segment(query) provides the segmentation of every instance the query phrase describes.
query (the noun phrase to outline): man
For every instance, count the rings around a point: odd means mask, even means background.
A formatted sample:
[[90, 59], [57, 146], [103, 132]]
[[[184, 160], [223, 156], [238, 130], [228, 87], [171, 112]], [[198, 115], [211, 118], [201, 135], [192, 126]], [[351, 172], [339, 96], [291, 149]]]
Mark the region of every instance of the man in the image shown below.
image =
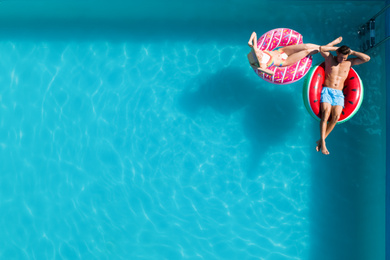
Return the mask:
[[[366, 54], [354, 51], [345, 45], [340, 47], [326, 46], [320, 46], [320, 53], [325, 59], [325, 80], [321, 94], [321, 114], [320, 130], [321, 138], [317, 142], [316, 150], [321, 152], [326, 155], [330, 154], [326, 146], [325, 140], [335, 126], [340, 116], [344, 106], [344, 96], [342, 91], [344, 87], [344, 83], [348, 75], [351, 66], [358, 65], [369, 61], [370, 57]], [[337, 55], [336, 57], [331, 54], [330, 51], [336, 51]], [[348, 58], [349, 55], [357, 56], [354, 58]], [[328, 124], [328, 120], [331, 115], [331, 121]]]

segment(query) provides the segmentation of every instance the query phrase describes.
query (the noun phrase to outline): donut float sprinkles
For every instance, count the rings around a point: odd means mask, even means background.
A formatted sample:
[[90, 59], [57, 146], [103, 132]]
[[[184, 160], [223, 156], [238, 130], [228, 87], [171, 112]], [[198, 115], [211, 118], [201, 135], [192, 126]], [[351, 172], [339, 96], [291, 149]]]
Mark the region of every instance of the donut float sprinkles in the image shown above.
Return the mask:
[[[310, 68], [312, 63], [312, 56], [307, 56], [299, 61], [289, 66], [282, 67], [271, 66], [267, 68], [275, 73], [272, 76], [258, 70], [254, 70], [259, 77], [271, 83], [276, 84], [289, 84], [299, 80], [306, 75]], [[301, 44], [303, 43], [302, 35], [295, 31], [291, 29], [283, 28], [277, 28], [269, 31], [261, 36], [258, 40], [257, 45], [260, 50], [266, 50], [271, 51], [279, 47]]]
[[[305, 80], [303, 88], [303, 99], [307, 110], [312, 117], [319, 121], [321, 120], [320, 101], [322, 88], [325, 80], [325, 62], [313, 67], [309, 72], [308, 76]], [[345, 80], [343, 92], [344, 96], [344, 108], [337, 123], [338, 124], [342, 123], [348, 120], [354, 116], [359, 109], [362, 103], [363, 97], [363, 84], [359, 76], [353, 68], [351, 68], [348, 75], [347, 79]]]

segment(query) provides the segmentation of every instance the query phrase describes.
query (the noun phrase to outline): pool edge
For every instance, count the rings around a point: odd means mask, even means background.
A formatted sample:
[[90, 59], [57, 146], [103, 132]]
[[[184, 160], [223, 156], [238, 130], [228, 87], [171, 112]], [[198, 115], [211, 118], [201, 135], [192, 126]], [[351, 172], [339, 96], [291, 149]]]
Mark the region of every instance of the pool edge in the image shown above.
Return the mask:
[[[390, 189], [390, 130], [390, 120], [386, 117], [386, 212], [386, 220], [385, 226], [386, 224], [385, 244], [386, 248], [385, 249], [385, 256], [386, 260], [390, 260]], [[390, 41], [387, 41], [386, 44], [386, 115], [390, 115], [390, 77], [389, 79], [390, 71]], [[387, 9], [386, 14], [386, 36], [390, 36], [390, 9]], [[390, 4], [390, 0], [386, 0], [386, 6]]]

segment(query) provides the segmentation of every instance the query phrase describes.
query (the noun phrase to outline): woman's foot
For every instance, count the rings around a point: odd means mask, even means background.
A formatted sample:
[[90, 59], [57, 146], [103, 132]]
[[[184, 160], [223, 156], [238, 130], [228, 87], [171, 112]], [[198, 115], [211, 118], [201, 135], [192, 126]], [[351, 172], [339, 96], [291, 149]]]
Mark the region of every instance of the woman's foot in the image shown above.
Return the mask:
[[341, 36], [339, 37], [333, 41], [327, 44], [326, 46], [333, 46], [338, 44], [342, 42], [343, 38]]

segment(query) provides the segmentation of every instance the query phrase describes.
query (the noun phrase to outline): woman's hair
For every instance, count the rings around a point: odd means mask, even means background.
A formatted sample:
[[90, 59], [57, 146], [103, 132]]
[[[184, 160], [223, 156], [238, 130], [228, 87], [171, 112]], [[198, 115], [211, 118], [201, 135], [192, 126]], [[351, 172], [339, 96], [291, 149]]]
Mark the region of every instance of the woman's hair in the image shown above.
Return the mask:
[[339, 53], [344, 55], [348, 55], [349, 54], [351, 49], [347, 46], [345, 45], [344, 45], [340, 47], [336, 50], [338, 54]]

